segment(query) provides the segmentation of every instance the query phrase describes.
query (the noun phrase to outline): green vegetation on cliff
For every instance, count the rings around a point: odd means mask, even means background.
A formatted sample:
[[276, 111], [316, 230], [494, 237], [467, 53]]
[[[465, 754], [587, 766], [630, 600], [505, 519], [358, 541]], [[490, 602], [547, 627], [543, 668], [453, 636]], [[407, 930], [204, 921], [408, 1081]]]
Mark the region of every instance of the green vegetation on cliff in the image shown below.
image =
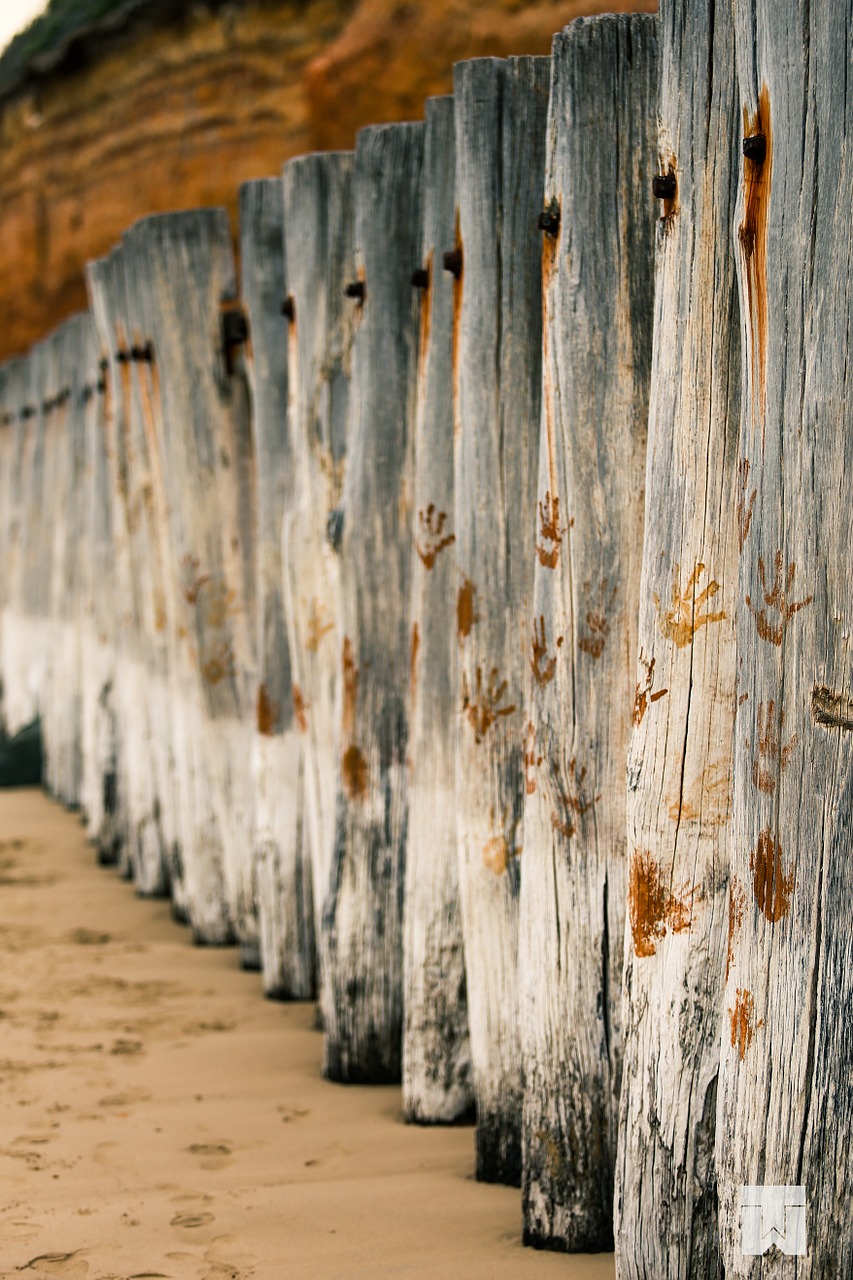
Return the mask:
[[146, 0], [51, 0], [46, 11], [14, 38], [0, 59], [0, 96], [7, 94], [31, 73], [50, 70], [64, 58], [74, 38], [112, 18], [120, 21], [133, 10], [144, 4]]

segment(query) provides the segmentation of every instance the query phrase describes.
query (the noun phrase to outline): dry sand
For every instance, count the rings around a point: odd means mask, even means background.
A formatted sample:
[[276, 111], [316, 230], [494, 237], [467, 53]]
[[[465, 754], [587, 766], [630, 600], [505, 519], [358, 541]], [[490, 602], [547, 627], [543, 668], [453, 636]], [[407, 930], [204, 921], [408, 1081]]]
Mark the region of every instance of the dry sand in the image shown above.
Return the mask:
[[0, 1276], [196, 1280], [378, 1280], [382, 1277], [613, 1280], [612, 1256], [570, 1258], [528, 1251], [521, 1246], [519, 1192], [474, 1182], [472, 1129], [417, 1129], [401, 1122], [399, 1089], [334, 1086], [320, 1077], [321, 1037], [314, 1028], [314, 1006], [265, 1002], [256, 975], [239, 972], [235, 950], [197, 950], [164, 902], [142, 901], [111, 872], [98, 868], [77, 820], [35, 790], [0, 794]]

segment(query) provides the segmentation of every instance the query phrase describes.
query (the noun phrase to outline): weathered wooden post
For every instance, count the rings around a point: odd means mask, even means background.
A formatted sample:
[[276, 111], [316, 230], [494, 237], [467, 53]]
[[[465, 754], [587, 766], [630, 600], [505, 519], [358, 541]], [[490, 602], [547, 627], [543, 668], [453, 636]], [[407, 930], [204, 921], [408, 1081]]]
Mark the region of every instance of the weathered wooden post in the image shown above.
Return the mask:
[[[335, 810], [338, 770], [336, 693], [340, 661], [338, 552], [327, 537], [331, 516], [333, 531], [343, 487], [350, 386], [351, 352], [356, 309], [345, 295], [345, 286], [355, 278], [352, 193], [353, 153], [308, 154], [284, 166], [282, 184], [287, 270], [279, 317], [287, 343], [292, 484], [283, 524], [284, 597], [291, 668], [293, 709], [303, 741], [302, 841], [310, 863], [316, 937], [319, 941], [335, 838]], [[318, 976], [321, 1013], [326, 990]]]
[[453, 278], [443, 270], [442, 256], [456, 233], [454, 110], [451, 96], [427, 101], [422, 188], [422, 230], [419, 259], [412, 283], [421, 291], [419, 370], [415, 425], [410, 630], [411, 637], [409, 831], [407, 843], [404, 948], [403, 1109], [408, 1120], [430, 1123], [456, 1120], [471, 1108], [473, 1099], [461, 917], [456, 826], [456, 578], [453, 481]]
[[3, 511], [8, 540], [4, 563], [2, 644], [3, 728], [11, 734], [26, 723], [26, 713], [22, 705], [26, 697], [20, 683], [20, 636], [22, 624], [22, 598], [24, 563], [24, 536], [28, 518], [27, 502], [30, 489], [30, 472], [32, 461], [34, 421], [30, 414], [31, 401], [32, 355], [26, 355], [3, 365], [3, 418], [7, 449], [7, 466], [4, 470], [5, 486]]
[[124, 238], [125, 249], [145, 260], [155, 378], [151, 385], [154, 420], [158, 427], [168, 505], [175, 615], [181, 647], [176, 658], [181, 705], [177, 708], [178, 750], [188, 753], [181, 790], [189, 805], [184, 824], [190, 848], [185, 866], [188, 909], [199, 941], [227, 942], [233, 926], [242, 945], [255, 949], [258, 935], [252, 856], [252, 793], [250, 767], [256, 691], [254, 612], [254, 473], [246, 391], [239, 350], [246, 337], [245, 321], [236, 306], [234, 268], [224, 210], [212, 209], [143, 219]]
[[735, 98], [733, 28], [729, 8], [697, 0], [689, 6], [662, 0], [659, 13], [661, 71], [658, 174], [653, 187], [659, 202], [655, 309], [637, 678], [628, 766], [628, 917], [626, 939], [623, 1076], [615, 1198], [617, 1273], [620, 1277], [709, 1277], [719, 1274], [713, 1148], [724, 970], [735, 669], [733, 624], [737, 557], [736, 450], [740, 363], [731, 237], [740, 142]]
[[636, 652], [653, 307], [654, 210], [650, 187], [655, 152], [658, 75], [656, 18], [638, 15], [579, 19], [554, 39], [548, 133], [549, 148], [543, 208], [543, 378], [535, 580], [527, 653], [533, 679], [527, 720], [523, 869], [520, 912], [521, 1057], [525, 1082], [523, 1121], [523, 1194], [525, 1242], [570, 1251], [611, 1249], [621, 1055], [622, 966], [627, 877], [625, 756], [630, 735]]
[[409, 648], [408, 611], [411, 548], [413, 433], [417, 364], [418, 306], [410, 275], [419, 249], [423, 125], [407, 124], [367, 128], [358, 134], [354, 178], [356, 278], [347, 288], [360, 312], [352, 351], [352, 384], [341, 541], [341, 707], [335, 845], [322, 929], [325, 1035], [324, 1073], [331, 1078], [351, 1082], [388, 1082], [400, 1079], [402, 1023], [402, 917], [407, 819], [407, 772]]
[[152, 757], [151, 698], [140, 696], [140, 689], [148, 689], [150, 624], [146, 615], [154, 606], [143, 491], [146, 478], [139, 454], [139, 441], [133, 428], [128, 305], [128, 265], [126, 252], [119, 246], [105, 259], [89, 264], [89, 290], [100, 344], [107, 366], [104, 373], [109, 385], [107, 450], [111, 473], [114, 547], [116, 556], [116, 607], [121, 621], [117, 632], [116, 705], [123, 784], [119, 791], [126, 804], [126, 847], [120, 858], [140, 893], [152, 896], [162, 894], [167, 886], [165, 852], [159, 819], [160, 809]]
[[[853, 107], [849, 97], [850, 7], [823, 2], [740, 0], [735, 5], [740, 109], [733, 149], [742, 176], [733, 235], [740, 289], [744, 376], [740, 425], [738, 515], [741, 551], [737, 615], [738, 678], [727, 980], [724, 1001], [718, 1148], [721, 1260], [727, 1278], [779, 1274], [839, 1278], [853, 1273], [853, 1171], [849, 1141], [853, 1108], [853, 1052], [849, 1021], [853, 974], [850, 945], [853, 685], [850, 644], [853, 610], [847, 562], [853, 531], [845, 481], [853, 466], [853, 427], [849, 391], [852, 222], [850, 208]], [[761, 1185], [787, 1188], [776, 1204], [761, 1205]], [[770, 1244], [775, 1225], [784, 1256], [754, 1257]]]
[[442, 261], [454, 276], [455, 479], [453, 524], [456, 538], [458, 670], [457, 689], [457, 829], [470, 1032], [477, 1108], [477, 1177], [519, 1185], [521, 1171], [521, 1090], [517, 958], [523, 803], [525, 786], [523, 706], [530, 675], [528, 634], [533, 592], [533, 544], [541, 386], [541, 234], [536, 225], [542, 206], [550, 58], [477, 59], [456, 65], [454, 79], [458, 237]]
[[302, 749], [294, 705], [293, 682], [283, 603], [282, 524], [292, 491], [293, 465], [288, 408], [286, 327], [281, 311], [285, 288], [282, 185], [280, 178], [246, 183], [240, 191], [242, 297], [247, 311], [251, 340], [247, 357], [254, 431], [257, 503], [257, 635], [259, 673], [254, 744], [255, 814], [254, 851], [258, 889], [261, 958], [265, 992], [284, 998], [310, 998], [314, 992], [314, 919], [310, 863], [303, 823]]
[[53, 378], [53, 353], [50, 341], [46, 339], [31, 350], [29, 361], [29, 376], [25, 402], [21, 409], [27, 423], [25, 450], [23, 516], [21, 536], [21, 557], [12, 671], [9, 680], [16, 691], [17, 715], [13, 717], [12, 731], [28, 723], [41, 712], [47, 644], [46, 614], [50, 573], [49, 549], [52, 529], [47, 481], [52, 461], [48, 446], [44, 388]]

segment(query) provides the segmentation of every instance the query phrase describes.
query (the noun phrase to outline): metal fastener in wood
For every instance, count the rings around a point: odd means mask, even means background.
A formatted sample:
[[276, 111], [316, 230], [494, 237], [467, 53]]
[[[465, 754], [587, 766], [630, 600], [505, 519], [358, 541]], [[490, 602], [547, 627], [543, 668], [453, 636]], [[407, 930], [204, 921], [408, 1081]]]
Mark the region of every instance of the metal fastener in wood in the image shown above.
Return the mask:
[[445, 252], [443, 256], [443, 265], [445, 270], [453, 275], [455, 279], [459, 279], [461, 275], [463, 262], [461, 247], [457, 247], [452, 250]]

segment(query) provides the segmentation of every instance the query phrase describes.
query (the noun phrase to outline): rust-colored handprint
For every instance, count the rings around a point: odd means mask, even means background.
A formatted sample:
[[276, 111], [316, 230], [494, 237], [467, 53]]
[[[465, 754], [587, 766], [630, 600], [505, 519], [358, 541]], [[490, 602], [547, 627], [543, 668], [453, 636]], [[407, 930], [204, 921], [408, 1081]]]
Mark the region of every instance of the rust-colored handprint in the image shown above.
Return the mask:
[[227, 618], [232, 616], [239, 610], [236, 601], [236, 590], [228, 587], [224, 581], [218, 583], [210, 583], [204, 597], [204, 608], [206, 624], [214, 628], [223, 626]]
[[665, 936], [668, 930], [674, 934], [688, 930], [692, 923], [693, 905], [699, 894], [696, 886], [689, 886], [685, 883], [675, 889], [670, 887], [660, 865], [648, 850], [638, 849], [632, 855], [629, 874], [629, 916], [635, 953], [639, 957], [649, 957], [656, 953], [657, 942]]
[[750, 1047], [756, 1031], [764, 1025], [764, 1020], [755, 1021], [755, 1009], [753, 997], [748, 989], [737, 988], [736, 993], [735, 1009], [729, 1008], [731, 1045], [737, 1048], [739, 1059], [743, 1061], [746, 1051]]
[[469, 689], [466, 673], [462, 672], [463, 712], [474, 731], [475, 742], [480, 743], [497, 719], [511, 715], [516, 711], [516, 705], [504, 702], [509, 682], [500, 679], [498, 668], [492, 668], [485, 682], [482, 666], [477, 666], [475, 673], [475, 686], [473, 690]]
[[431, 571], [440, 552], [455, 542], [455, 533], [444, 534], [447, 517], [445, 512], [436, 510], [435, 504], [430, 503], [426, 509], [418, 511], [419, 534], [415, 544], [417, 552], [426, 569]]
[[[597, 660], [603, 652], [610, 629], [610, 622], [607, 616], [618, 594], [618, 588], [614, 587], [608, 597], [607, 590], [608, 579], [601, 580], [599, 593], [600, 597], [597, 608], [586, 613], [585, 618], [588, 634], [580, 637], [578, 641], [578, 648]], [[583, 587], [588, 591], [590, 584], [586, 582]]]
[[752, 774], [753, 785], [760, 791], [766, 794], [773, 794], [782, 771], [786, 768], [799, 738], [795, 733], [786, 744], [782, 744], [782, 730], [784, 723], [784, 710], [780, 707], [777, 713], [775, 700], [770, 700], [767, 704], [759, 703], [758, 710], [758, 731], [757, 754], [753, 761]]
[[766, 565], [763, 558], [759, 557], [758, 570], [764, 602], [760, 609], [753, 604], [750, 595], [746, 595], [745, 600], [756, 621], [756, 627], [760, 637], [776, 646], [780, 646], [785, 631], [791, 618], [814, 599], [812, 595], [793, 603], [789, 598], [796, 573], [796, 565], [792, 561], [783, 574], [783, 555], [780, 549], [775, 553], [773, 586], [768, 590]]
[[576, 760], [573, 756], [569, 763], [567, 783], [564, 787], [559, 779], [555, 779], [559, 794], [559, 808], [551, 812], [551, 826], [568, 839], [577, 833], [576, 819], [584, 815], [602, 796], [598, 795], [588, 799], [584, 795], [583, 790], [587, 773], [586, 765], [578, 770]]
[[536, 789], [535, 770], [542, 763], [543, 757], [537, 754], [535, 726], [532, 721], [527, 724], [524, 755], [526, 794], [534, 794]]
[[737, 516], [739, 543], [739, 549], [742, 551], [749, 532], [757, 490], [753, 489], [749, 494], [749, 473], [750, 465], [748, 459], [742, 458], [739, 465], [739, 492], [737, 502]]
[[664, 637], [671, 640], [679, 648], [685, 647], [692, 642], [697, 631], [704, 626], [724, 620], [727, 614], [722, 610], [715, 613], [700, 612], [709, 600], [719, 592], [720, 584], [712, 579], [697, 595], [696, 590], [699, 579], [705, 571], [705, 565], [698, 561], [682, 589], [680, 585], [681, 565], [675, 565], [671, 598], [671, 609], [663, 611], [658, 593], [652, 595], [659, 618], [661, 632]]
[[[501, 831], [491, 837], [482, 848], [483, 864], [498, 877], [505, 872], [511, 860], [520, 856], [522, 851], [518, 838], [518, 829], [521, 823], [521, 816], [506, 807], [501, 814], [500, 825]], [[496, 825], [495, 820], [496, 815], [492, 811], [490, 825], [493, 831]]]
[[200, 562], [199, 558], [188, 553], [181, 560], [181, 574], [183, 581], [181, 591], [188, 604], [193, 605], [197, 603], [198, 595], [202, 587], [210, 581], [210, 574], [199, 575]]
[[654, 676], [655, 658], [645, 659], [642, 648], [639, 655], [639, 663], [645, 673], [645, 679], [643, 683], [638, 682], [635, 687], [635, 695], [632, 716], [633, 725], [638, 726], [641, 722], [649, 705], [657, 701], [668, 693], [668, 688], [663, 689], [652, 692], [654, 684]]
[[311, 652], [317, 652], [324, 636], [334, 630], [334, 622], [326, 621], [324, 608], [322, 604], [316, 597], [312, 597], [307, 624], [306, 648]]
[[541, 688], [553, 679], [556, 669], [556, 657], [547, 658], [547, 642], [544, 615], [540, 615], [538, 623], [534, 619], [534, 625], [532, 645], [532, 652], [530, 663], [534, 678], [537, 683]]
[[562, 539], [562, 532], [560, 528], [559, 496], [546, 492], [544, 500], [538, 503], [540, 522], [540, 532], [541, 542], [537, 542], [536, 549], [540, 563], [546, 568], [555, 569], [559, 558], [559, 550]]
[[219, 684], [222, 680], [235, 674], [235, 659], [233, 649], [229, 644], [222, 643], [213, 648], [201, 666], [201, 671], [206, 681], [212, 686]]
[[760, 832], [756, 849], [750, 856], [750, 868], [753, 873], [753, 893], [756, 904], [769, 922], [776, 922], [789, 914], [796, 873], [793, 868], [786, 873], [783, 869], [781, 845], [768, 826]]
[[271, 697], [264, 683], [260, 683], [258, 690], [256, 708], [256, 722], [259, 733], [264, 736], [270, 736], [274, 735], [279, 716], [280, 708], [279, 702]]

